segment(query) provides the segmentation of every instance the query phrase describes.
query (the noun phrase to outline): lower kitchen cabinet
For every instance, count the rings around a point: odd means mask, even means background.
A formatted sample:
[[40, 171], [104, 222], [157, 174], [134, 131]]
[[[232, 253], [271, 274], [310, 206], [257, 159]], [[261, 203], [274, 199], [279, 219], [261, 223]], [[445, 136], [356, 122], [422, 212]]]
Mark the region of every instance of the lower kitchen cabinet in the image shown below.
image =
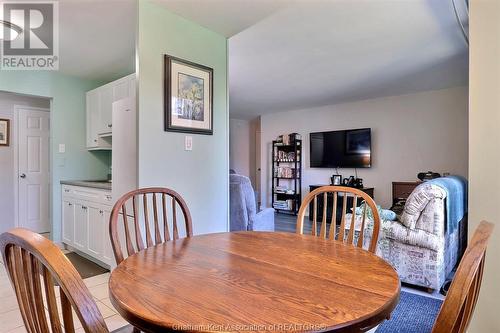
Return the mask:
[[62, 237], [63, 243], [72, 248], [86, 254], [92, 258], [96, 259], [96, 263], [108, 265], [111, 267], [115, 266], [113, 253], [109, 236], [109, 220], [112, 208], [111, 191], [75, 186], [63, 185], [62, 208]]
[[108, 263], [109, 262], [111, 266], [114, 266], [115, 260], [113, 251], [112, 246], [110, 240], [109, 226], [109, 222], [111, 214], [111, 207], [108, 207], [104, 209], [104, 221], [107, 221], [105, 229], [103, 236], [104, 237], [103, 244], [104, 249], [103, 250], [103, 258], [106, 263]]
[[106, 222], [104, 219], [104, 212], [102, 208], [97, 205], [93, 204], [89, 204], [87, 211], [88, 215], [87, 249], [94, 256], [98, 257], [103, 255], [104, 246], [103, 242], [105, 241], [103, 235], [103, 226], [105, 226]]
[[85, 203], [76, 201], [74, 207], [75, 205], [75, 211], [74, 234], [74, 245], [77, 249], [85, 252], [87, 250], [88, 238], [87, 234], [88, 230], [88, 223], [89, 219], [87, 206], [85, 206]]
[[74, 242], [74, 232], [75, 214], [74, 203], [71, 198], [67, 198], [62, 200], [62, 220], [64, 221], [63, 226], [62, 239], [64, 243], [73, 244]]

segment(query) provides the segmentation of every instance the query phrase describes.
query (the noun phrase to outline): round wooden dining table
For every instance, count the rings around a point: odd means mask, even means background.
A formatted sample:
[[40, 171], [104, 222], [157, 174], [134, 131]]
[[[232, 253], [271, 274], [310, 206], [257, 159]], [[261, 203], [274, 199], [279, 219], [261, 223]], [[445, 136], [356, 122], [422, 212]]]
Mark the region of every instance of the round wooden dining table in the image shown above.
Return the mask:
[[174, 330], [194, 332], [223, 331], [308, 331], [363, 332], [377, 325], [389, 317], [399, 300], [400, 282], [395, 270], [379, 257], [365, 250], [336, 241], [321, 239], [313, 236], [274, 232], [231, 232], [205, 235], [171, 241], [148, 248], [129, 257], [117, 266], [110, 276], [109, 288], [111, 301], [117, 310], [129, 323], [145, 332], [160, 332]]

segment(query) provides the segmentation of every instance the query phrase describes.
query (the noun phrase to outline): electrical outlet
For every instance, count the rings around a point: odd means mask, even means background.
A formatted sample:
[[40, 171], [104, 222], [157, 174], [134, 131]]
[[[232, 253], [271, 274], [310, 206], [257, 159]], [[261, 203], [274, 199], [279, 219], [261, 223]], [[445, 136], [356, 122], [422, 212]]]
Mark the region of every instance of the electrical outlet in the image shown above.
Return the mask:
[[65, 153], [65, 144], [59, 144], [59, 150], [58, 148], [59, 153]]

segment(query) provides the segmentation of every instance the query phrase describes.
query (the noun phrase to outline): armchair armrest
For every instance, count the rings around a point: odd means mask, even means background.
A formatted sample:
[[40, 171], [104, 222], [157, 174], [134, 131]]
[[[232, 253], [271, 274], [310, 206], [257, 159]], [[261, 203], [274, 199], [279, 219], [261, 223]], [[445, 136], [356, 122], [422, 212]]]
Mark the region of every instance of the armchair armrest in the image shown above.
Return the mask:
[[246, 231], [249, 223], [247, 210], [242, 188], [240, 184], [234, 183], [230, 183], [230, 231]]
[[274, 214], [275, 210], [272, 208], [266, 208], [256, 214], [255, 220], [251, 226], [250, 225], [250, 230], [257, 231], [274, 231], [275, 229]]
[[424, 230], [420, 229], [411, 229], [407, 227], [398, 221], [385, 221], [383, 230], [385, 238], [391, 239], [401, 243], [406, 244], [412, 245], [437, 251], [444, 247], [444, 238], [428, 232]]

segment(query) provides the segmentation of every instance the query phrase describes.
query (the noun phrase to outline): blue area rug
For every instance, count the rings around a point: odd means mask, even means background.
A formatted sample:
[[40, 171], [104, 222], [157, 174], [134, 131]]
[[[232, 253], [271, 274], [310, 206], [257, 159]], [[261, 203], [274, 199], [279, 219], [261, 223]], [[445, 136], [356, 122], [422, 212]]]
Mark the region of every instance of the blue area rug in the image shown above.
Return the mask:
[[389, 321], [385, 321], [377, 328], [376, 333], [430, 333], [442, 303], [442, 301], [437, 299], [422, 296], [407, 292], [402, 291], [400, 297], [400, 301], [399, 303], [393, 312]]

